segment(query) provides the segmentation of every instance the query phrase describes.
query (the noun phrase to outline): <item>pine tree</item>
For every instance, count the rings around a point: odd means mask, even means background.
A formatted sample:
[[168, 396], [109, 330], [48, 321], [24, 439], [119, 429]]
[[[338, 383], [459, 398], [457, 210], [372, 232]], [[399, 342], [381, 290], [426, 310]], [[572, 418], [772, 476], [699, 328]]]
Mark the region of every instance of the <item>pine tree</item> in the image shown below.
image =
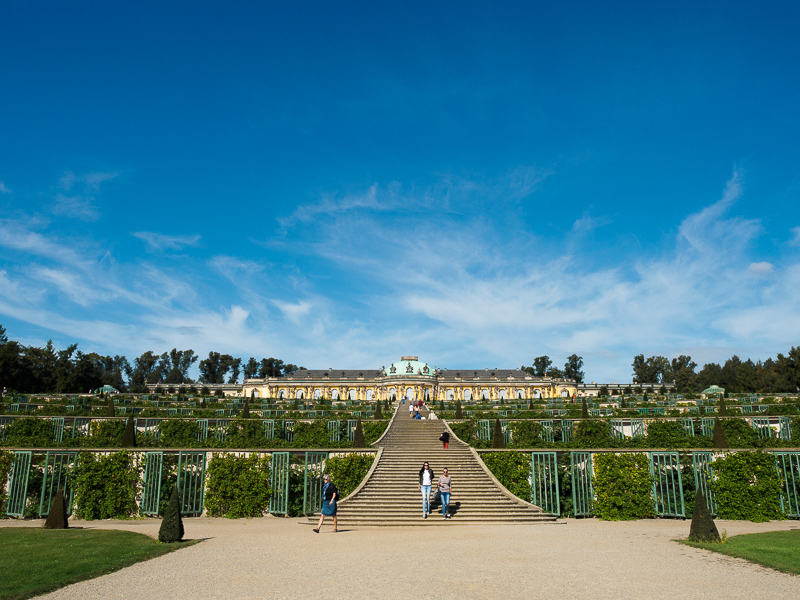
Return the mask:
[[702, 489], [698, 489], [695, 502], [695, 506], [690, 527], [689, 540], [699, 542], [721, 542], [719, 533], [712, 516], [708, 508]]
[[454, 419], [463, 419], [463, 415], [462, 408], [460, 401], [461, 400], [457, 400], [456, 405], [455, 415]]
[[589, 418], [589, 414], [587, 405], [586, 400], [584, 397], [582, 400], [582, 409], [581, 416], [584, 420]]
[[181, 516], [177, 485], [173, 489], [160, 526], [158, 538], [160, 542], [171, 543], [181, 541], [184, 534], [184, 529]]
[[364, 435], [362, 423], [360, 417], [357, 422], [356, 428], [354, 434], [353, 444], [353, 448], [365, 448], [366, 445]]
[[378, 419], [382, 419], [383, 417], [380, 401], [376, 401], [376, 408], [374, 416], [374, 418]]
[[51, 505], [50, 510], [44, 525], [44, 528], [49, 529], [65, 529], [69, 527], [68, 525], [67, 508], [64, 496], [63, 488], [59, 488]]
[[505, 441], [504, 436], [501, 425], [499, 419], [495, 419], [495, 423], [493, 436], [493, 440], [492, 448], [505, 448]]
[[122, 448], [136, 448], [136, 433], [134, 425], [134, 420], [133, 416], [129, 416], [126, 423], [122, 438], [121, 445]]
[[712, 447], [716, 449], [728, 449], [728, 440], [719, 418], [715, 418], [712, 434]]
[[534, 408], [532, 399], [529, 400], [529, 405], [528, 409], [531, 410], [535, 409]]
[[116, 414], [115, 406], [113, 400], [114, 399], [108, 398], [106, 408], [106, 416], [109, 417], [114, 417]]
[[245, 419], [249, 419], [250, 417], [250, 410], [249, 399], [246, 399], [244, 407], [242, 413], [242, 418]]
[[439, 410], [443, 412], [445, 409], [444, 400], [442, 399], [440, 399], [439, 408]]
[[718, 415], [721, 416], [728, 416], [727, 406], [723, 397], [720, 397]]

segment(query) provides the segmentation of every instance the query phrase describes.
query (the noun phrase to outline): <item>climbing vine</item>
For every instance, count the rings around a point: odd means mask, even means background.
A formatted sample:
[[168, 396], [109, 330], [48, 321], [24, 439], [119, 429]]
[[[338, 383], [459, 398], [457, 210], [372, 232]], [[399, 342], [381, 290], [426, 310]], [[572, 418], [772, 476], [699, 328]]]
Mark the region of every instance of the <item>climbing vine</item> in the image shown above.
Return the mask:
[[78, 457], [74, 478], [76, 507], [75, 513], [78, 518], [87, 520], [102, 519], [126, 519], [135, 515], [137, 511], [136, 496], [139, 484], [139, 470], [131, 454], [124, 450], [106, 455], [98, 455], [87, 452], [81, 452]]
[[268, 456], [260, 457], [256, 454], [245, 456], [214, 454], [208, 468], [205, 506], [208, 516], [220, 516], [230, 518], [260, 517], [268, 510], [270, 494], [270, 460]]
[[759, 522], [785, 518], [780, 509], [781, 482], [775, 466], [775, 459], [772, 454], [761, 452], [736, 452], [716, 460], [713, 464], [716, 480], [710, 483], [716, 495], [718, 510], [718, 518]]
[[596, 497], [594, 505], [595, 514], [602, 520], [634, 520], [653, 516], [653, 504], [651, 498], [651, 479], [648, 456], [642, 453], [627, 453], [618, 455], [610, 453], [594, 454], [594, 465], [595, 475], [594, 482]]

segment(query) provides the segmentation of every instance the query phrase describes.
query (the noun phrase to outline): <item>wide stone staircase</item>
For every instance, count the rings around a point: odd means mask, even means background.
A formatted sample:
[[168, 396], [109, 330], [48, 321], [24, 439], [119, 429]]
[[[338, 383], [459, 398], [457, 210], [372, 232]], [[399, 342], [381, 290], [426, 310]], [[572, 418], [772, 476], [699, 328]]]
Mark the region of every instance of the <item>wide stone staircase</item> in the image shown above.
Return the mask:
[[[477, 459], [467, 445], [451, 437], [449, 449], [444, 450], [438, 438], [447, 426], [440, 420], [411, 420], [402, 404], [396, 413], [385, 435], [375, 445], [382, 448], [377, 464], [363, 487], [340, 503], [338, 512], [343, 526], [443, 525], [477, 523], [557, 523], [556, 517], [501, 490]], [[453, 488], [450, 505], [451, 519], [443, 520], [440, 505], [436, 504], [427, 519], [423, 518], [421, 495], [418, 489], [418, 472], [426, 460], [434, 473], [434, 486], [444, 467], [448, 468]]]

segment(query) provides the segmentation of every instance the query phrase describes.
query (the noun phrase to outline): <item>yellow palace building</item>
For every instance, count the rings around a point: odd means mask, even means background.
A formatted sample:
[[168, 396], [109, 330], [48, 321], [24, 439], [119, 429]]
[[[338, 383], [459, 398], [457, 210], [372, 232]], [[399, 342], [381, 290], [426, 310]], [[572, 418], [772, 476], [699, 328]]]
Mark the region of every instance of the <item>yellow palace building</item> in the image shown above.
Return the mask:
[[278, 378], [248, 379], [243, 382], [242, 396], [253, 398], [351, 400], [370, 401], [397, 400], [404, 396], [410, 400], [438, 401], [443, 400], [462, 401], [483, 400], [494, 401], [518, 399], [526, 400], [542, 398], [571, 398], [577, 394], [577, 383], [572, 380], [534, 377], [519, 369], [440, 369], [419, 360], [417, 356], [404, 356], [397, 362], [393, 363], [387, 368], [355, 370], [328, 369], [324, 370], [299, 370], [290, 375]]

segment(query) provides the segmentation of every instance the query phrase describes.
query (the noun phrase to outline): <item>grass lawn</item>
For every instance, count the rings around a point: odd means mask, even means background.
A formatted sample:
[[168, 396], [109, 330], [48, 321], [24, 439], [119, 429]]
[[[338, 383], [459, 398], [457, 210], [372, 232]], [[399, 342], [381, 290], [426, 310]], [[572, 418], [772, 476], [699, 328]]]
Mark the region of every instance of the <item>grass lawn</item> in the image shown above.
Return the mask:
[[173, 544], [162, 544], [145, 535], [126, 531], [69, 529], [63, 530], [49, 530], [38, 528], [0, 528], [0, 554], [2, 565], [0, 572], [0, 600], [19, 599], [27, 598], [54, 590], [76, 582], [107, 574], [138, 562], [154, 558], [196, 543], [192, 541]]
[[745, 559], [758, 564], [788, 573], [800, 574], [800, 530], [790, 530], [740, 535], [728, 538], [727, 543], [706, 543], [681, 541], [687, 545]]

